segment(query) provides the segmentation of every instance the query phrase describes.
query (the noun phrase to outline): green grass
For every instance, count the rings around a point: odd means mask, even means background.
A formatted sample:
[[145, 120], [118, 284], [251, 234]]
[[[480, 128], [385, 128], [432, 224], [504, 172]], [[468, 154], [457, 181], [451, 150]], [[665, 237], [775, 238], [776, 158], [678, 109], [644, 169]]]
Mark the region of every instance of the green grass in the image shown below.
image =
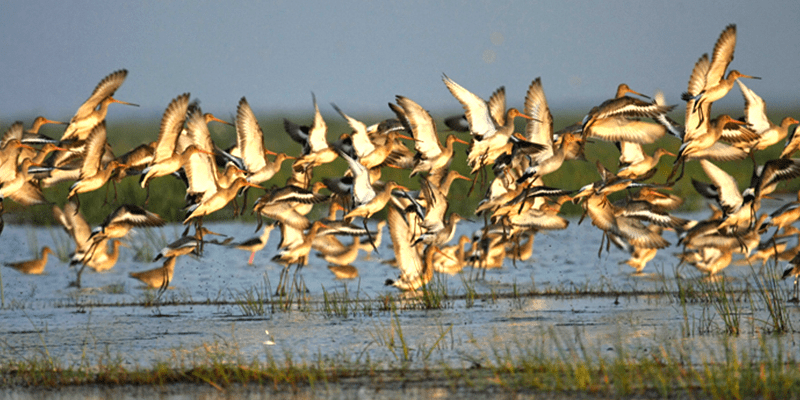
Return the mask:
[[[262, 354], [243, 353], [234, 337], [188, 348], [178, 348], [168, 351], [161, 360], [146, 368], [126, 366], [122, 356], [107, 350], [97, 361], [89, 362], [85, 358], [68, 365], [44, 352], [38, 356], [0, 363], [0, 388], [26, 387], [53, 388], [80, 385], [136, 385], [161, 386], [177, 383], [208, 385], [221, 390], [242, 384], [258, 384], [264, 390], [323, 391], [337, 384], [367, 386], [379, 390], [424, 384], [425, 388], [439, 388], [484, 393], [547, 393], [583, 397], [635, 397], [735, 399], [744, 398], [791, 398], [800, 383], [799, 362], [785, 351], [781, 341], [761, 335], [757, 350], [738, 350], [725, 336], [719, 339], [723, 350], [719, 354], [693, 355], [689, 349], [657, 344], [652, 352], [632, 353], [618, 342], [610, 354], [588, 344], [586, 338], [576, 331], [574, 340], [565, 339], [572, 336], [552, 329], [501, 344], [488, 346], [476, 341], [471, 343], [487, 355], [462, 367], [428, 363], [434, 353], [447, 346], [446, 339], [453, 327], [440, 327], [436, 337], [413, 344], [404, 336], [401, 320], [395, 313], [387, 325], [379, 323], [374, 328], [370, 345], [387, 349], [387, 359], [370, 358], [362, 351], [351, 354], [340, 352], [333, 356], [299, 357], [285, 349], [278, 358], [268, 346]], [[414, 359], [423, 361], [427, 367], [412, 370], [409, 366]]]

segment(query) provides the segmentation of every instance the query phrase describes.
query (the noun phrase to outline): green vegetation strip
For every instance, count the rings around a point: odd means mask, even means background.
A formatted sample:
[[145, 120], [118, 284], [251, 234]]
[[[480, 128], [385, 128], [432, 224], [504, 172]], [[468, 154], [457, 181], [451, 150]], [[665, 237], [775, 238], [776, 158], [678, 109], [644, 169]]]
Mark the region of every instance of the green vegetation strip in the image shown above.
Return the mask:
[[759, 361], [752, 360], [746, 351], [739, 352], [727, 346], [723, 360], [708, 360], [696, 365], [686, 363], [687, 352], [662, 349], [652, 354], [633, 357], [619, 349], [614, 357], [599, 357], [583, 348], [560, 345], [558, 336], [551, 332], [549, 344], [558, 346], [559, 355], [547, 357], [536, 351], [517, 351], [494, 349], [494, 360], [462, 368], [439, 366], [411, 369], [403, 365], [392, 369], [379, 368], [377, 363], [341, 356], [308, 362], [295, 362], [289, 354], [280, 362], [269, 356], [267, 362], [247, 361], [240, 355], [232, 356], [223, 354], [217, 345], [204, 345], [205, 354], [193, 356], [190, 366], [179, 356], [148, 369], [125, 369], [121, 360], [102, 361], [92, 366], [65, 367], [50, 358], [12, 362], [0, 367], [0, 388], [27, 387], [52, 388], [80, 385], [152, 385], [157, 386], [181, 383], [210, 385], [222, 391], [233, 385], [258, 385], [276, 390], [323, 389], [335, 385], [354, 385], [371, 387], [379, 390], [400, 384], [456, 390], [516, 392], [552, 392], [608, 396], [691, 397], [731, 399], [758, 397], [769, 399], [793, 398], [800, 384], [800, 365], [794, 360], [786, 360], [780, 347], [776, 350], [762, 338]]

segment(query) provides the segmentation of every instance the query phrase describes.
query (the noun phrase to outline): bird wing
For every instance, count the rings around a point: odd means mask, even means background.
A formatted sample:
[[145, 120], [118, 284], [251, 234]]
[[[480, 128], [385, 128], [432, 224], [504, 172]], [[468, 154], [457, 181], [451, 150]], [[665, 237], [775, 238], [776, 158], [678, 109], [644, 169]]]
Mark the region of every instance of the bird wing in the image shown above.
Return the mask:
[[490, 114], [492, 118], [499, 127], [505, 125], [506, 102], [506, 98], [505, 89], [503, 85], [492, 94], [487, 102]]
[[245, 97], [242, 97], [238, 105], [236, 122], [237, 142], [244, 164], [247, 170], [252, 173], [260, 170], [266, 167], [266, 161], [263, 140], [263, 133], [254, 114]]
[[[188, 162], [183, 166], [187, 177], [188, 185], [187, 192], [192, 193], [204, 193], [209, 196], [217, 191], [217, 170], [215, 160], [208, 154], [200, 153], [196, 153], [191, 155]], [[205, 119], [199, 107], [190, 108], [186, 123], [188, 136], [192, 143], [199, 148], [209, 152], [213, 152], [214, 148]]]
[[102, 121], [93, 128], [86, 140], [84, 152], [84, 159], [81, 168], [80, 178], [83, 179], [96, 175], [100, 167], [101, 160], [105, 147], [107, 135], [105, 121]]
[[645, 160], [645, 156], [641, 144], [625, 141], [620, 142], [620, 150], [621, 152], [619, 160], [620, 164], [625, 166], [633, 164], [638, 163]]
[[736, 24], [731, 24], [726, 27], [720, 35], [715, 45], [712, 55], [710, 67], [707, 75], [705, 89], [718, 84], [723, 77], [728, 66], [733, 59], [736, 41]]
[[354, 132], [351, 136], [352, 143], [356, 153], [359, 158], [367, 155], [374, 151], [375, 147], [369, 139], [367, 132], [366, 125], [362, 122], [355, 119], [342, 112], [335, 104], [332, 104], [335, 110], [346, 119], [348, 123]]
[[415, 150], [425, 159], [432, 159], [442, 154], [442, 150], [437, 133], [435, 123], [429, 112], [423, 108], [417, 103], [410, 99], [402, 96], [397, 96], [396, 99], [398, 105], [403, 108], [404, 113], [412, 134], [415, 140]]
[[745, 119], [748, 123], [753, 131], [759, 133], [766, 131], [772, 126], [766, 115], [766, 108], [764, 100], [750, 89], [745, 86], [740, 80], [737, 80], [745, 101], [744, 113], [745, 111]]
[[2, 139], [0, 142], [0, 149], [6, 148], [7, 143], [12, 140], [15, 139], [22, 142], [24, 127], [22, 122], [18, 121], [11, 125], [3, 135]]
[[312, 153], [320, 152], [328, 148], [327, 135], [327, 126], [321, 114], [314, 95], [312, 92], [312, 96], [315, 110], [314, 119], [308, 133], [308, 141]]
[[121, 225], [131, 227], [153, 227], [162, 226], [166, 223], [161, 217], [156, 214], [146, 210], [140, 206], [128, 204], [123, 204], [110, 214], [109, 214], [101, 225], [103, 227], [107, 227], [113, 225]]
[[701, 165], [707, 175], [717, 187], [719, 194], [719, 204], [729, 213], [741, 207], [743, 200], [741, 192], [735, 179], [730, 175], [709, 161], [707, 160], [700, 160]]
[[545, 159], [553, 156], [553, 118], [549, 108], [541, 82], [541, 78], [537, 77], [530, 85], [525, 100], [524, 113], [534, 119], [527, 122], [525, 133], [526, 138], [528, 141], [544, 145], [548, 148], [539, 157]]
[[369, 173], [366, 168], [362, 164], [348, 156], [345, 152], [340, 152], [340, 156], [346, 160], [353, 174], [353, 180], [352, 195], [354, 202], [353, 206], [354, 208], [367, 203], [373, 199], [376, 195], [376, 193], [370, 182]]
[[181, 133], [185, 121], [189, 103], [190, 93], [185, 93], [172, 100], [166, 109], [162, 117], [158, 140], [153, 155], [153, 164], [158, 163], [169, 158], [174, 154], [179, 134]]
[[72, 120], [78, 120], [86, 118], [91, 114], [102, 101], [108, 97], [113, 95], [117, 89], [121, 86], [125, 79], [128, 71], [125, 68], [114, 72], [102, 79], [95, 88], [90, 97], [80, 106]]
[[395, 206], [390, 206], [387, 215], [387, 221], [389, 226], [389, 230], [395, 255], [397, 261], [397, 265], [401, 272], [401, 278], [406, 277], [413, 278], [419, 276], [423, 270], [423, 265], [422, 260], [416, 248], [411, 246], [412, 232], [400, 211]]
[[711, 159], [717, 161], [727, 161], [740, 160], [746, 158], [748, 153], [738, 148], [719, 142], [715, 142], [713, 145], [707, 148], [693, 153], [685, 158], [687, 161], [701, 159]]
[[641, 221], [632, 218], [622, 217], [617, 217], [617, 223], [620, 231], [625, 239], [627, 239], [630, 244], [636, 247], [647, 248], [663, 248], [671, 245], [661, 235], [648, 229]]
[[7, 196], [16, 202], [26, 206], [42, 204], [48, 203], [39, 186], [28, 181], [23, 183], [22, 187], [11, 193]]
[[621, 117], [616, 117], [612, 118], [605, 118], [597, 121], [591, 125], [589, 135], [595, 137], [608, 141], [616, 142], [621, 141], [643, 144], [649, 144], [654, 142], [660, 138], [666, 133], [666, 129], [663, 125], [654, 123]]
[[[684, 141], [688, 141], [701, 134], [707, 132], [707, 126], [700, 126], [700, 119], [703, 115], [704, 125], [708, 124], [711, 103], [703, 103], [700, 110], [696, 110], [695, 103], [697, 101], [691, 98], [687, 101], [685, 115], [685, 126]], [[696, 62], [689, 80], [687, 94], [690, 96], [696, 96], [702, 92], [706, 85], [706, 79], [710, 66], [710, 62], [707, 54], [703, 54]]]
[[69, 230], [76, 244], [76, 252], [80, 249], [84, 249], [91, 234], [91, 229], [83, 215], [78, 209], [77, 203], [69, 202], [64, 205], [63, 220], [59, 217], [59, 221]]
[[489, 110], [488, 104], [484, 100], [467, 90], [445, 75], [444, 74], [443, 80], [447, 87], [455, 98], [461, 103], [465, 111], [465, 115], [469, 124], [472, 135], [482, 139], [488, 138], [496, 133], [496, 126]]

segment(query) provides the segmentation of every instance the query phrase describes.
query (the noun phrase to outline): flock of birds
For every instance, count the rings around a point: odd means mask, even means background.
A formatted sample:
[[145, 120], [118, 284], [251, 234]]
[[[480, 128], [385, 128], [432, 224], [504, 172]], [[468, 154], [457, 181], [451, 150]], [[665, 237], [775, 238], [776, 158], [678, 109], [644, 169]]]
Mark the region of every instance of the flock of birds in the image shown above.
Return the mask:
[[[126, 78], [127, 70], [116, 71], [103, 79], [57, 140], [37, 133], [41, 125], [55, 122], [39, 116], [27, 131], [19, 121], [7, 130], [0, 145], [0, 196], [25, 205], [50, 204], [41, 191], [61, 181], [74, 181], [63, 209], [53, 205], [54, 215], [76, 242], [71, 264], [76, 265], [78, 287], [84, 267], [100, 271], [114, 267], [122, 238], [134, 227], [163, 225], [166, 221], [139, 205], [122, 204], [93, 230], [80, 213], [79, 196], [134, 174], [148, 194], [150, 181], [172, 174], [186, 182], [185, 234], [157, 255], [165, 260], [161, 268], [130, 274], [152, 287], [165, 289], [172, 277], [177, 256], [200, 252], [207, 242], [249, 250], [251, 263], [276, 226], [282, 237], [276, 261], [286, 265], [278, 290], [285, 289], [290, 265], [305, 266], [312, 251], [318, 252], [338, 275], [358, 274], [349, 265], [363, 252], [379, 247], [383, 226], [387, 224], [400, 276], [385, 283], [410, 292], [429, 282], [434, 272], [455, 273], [468, 265], [485, 270], [501, 266], [506, 258], [523, 261], [530, 257], [536, 232], [565, 229], [570, 222], [558, 214], [565, 201], [579, 202], [604, 239], [631, 254], [627, 263], [639, 273], [660, 249], [671, 245], [661, 234], [667, 228], [679, 233], [680, 260], [712, 276], [729, 265], [737, 252], [750, 262], [775, 258], [791, 262], [785, 276], [795, 275], [795, 299], [800, 271], [799, 245], [789, 248], [787, 239], [799, 233], [792, 225], [800, 216], [800, 197], [768, 215], [759, 213], [760, 203], [782, 181], [800, 176], [800, 159], [789, 158], [800, 148], [800, 136], [788, 129], [799, 121], [789, 116], [776, 125], [767, 119], [764, 100], [743, 84], [740, 78], [759, 79], [732, 70], [725, 75], [734, 53], [737, 27], [730, 25], [721, 34], [710, 57], [705, 53], [694, 65], [683, 100], [687, 101], [683, 127], [667, 116], [677, 106], [667, 105], [659, 92], [651, 99], [621, 83], [615, 97], [593, 108], [582, 121], [556, 133], [540, 78], [529, 86], [522, 111], [506, 107], [505, 90], [501, 87], [486, 102], [445, 75], [442, 82], [466, 111], [444, 121], [452, 131], [441, 143], [434, 119], [422, 106], [402, 95], [389, 105], [396, 117], [368, 126], [337, 109], [353, 130], [329, 143], [327, 128], [314, 98], [314, 116], [310, 127], [284, 120], [285, 132], [304, 147], [300, 155], [277, 154], [265, 147], [263, 133], [246, 98], [241, 98], [233, 125], [203, 112], [188, 92], [175, 98], [164, 111], [158, 141], [141, 145], [121, 156], [115, 156], [107, 142], [105, 118], [110, 103], [129, 104], [112, 97]], [[225, 207], [240, 194], [257, 189], [263, 193], [253, 205], [257, 216], [272, 220], [258, 237], [237, 243], [205, 238], [215, 234], [202, 226], [203, 217]], [[585, 159], [585, 142], [596, 139], [615, 143], [621, 154], [616, 173], [597, 162], [601, 179], [576, 190], [545, 186], [542, 179], [570, 160]], [[691, 180], [698, 192], [718, 204], [706, 220], [686, 220], [669, 214], [682, 204], [682, 199], [666, 191], [683, 176], [684, 163], [698, 159], [710, 182]], [[471, 180], [473, 187], [480, 177], [488, 189], [474, 213], [486, 222], [472, 237], [462, 236], [453, 244], [457, 223], [465, 217], [448, 212], [448, 192], [455, 179]], [[755, 154], [788, 138], [780, 158], [755, 166], [751, 183], [745, 190], [713, 161], [743, 160]], [[730, 91], [737, 82], [745, 99], [744, 118], [710, 114], [712, 104]], [[207, 125], [213, 121], [236, 126], [237, 144], [225, 150], [212, 143]], [[416, 191], [380, 177], [384, 168], [406, 169], [420, 180]], [[314, 179], [315, 167], [343, 158], [350, 168], [343, 176]], [[449, 169], [457, 143], [464, 144], [473, 179]], [[654, 143], [668, 133], [682, 141], [676, 154], [659, 147], [651, 156], [641, 146]], [[50, 248], [44, 248], [40, 259], [6, 265], [27, 273], [42, 273]], [[286, 160], [292, 160], [290, 176], [284, 186], [263, 189]], [[666, 182], [652, 182], [662, 156], [676, 157]], [[327, 203], [328, 217], [312, 222], [307, 216], [315, 205]], [[387, 215], [372, 232], [367, 220], [384, 209]], [[528, 119], [524, 132], [515, 132], [515, 118]], [[607, 196], [622, 190], [628, 194], [612, 203]], [[343, 235], [354, 238], [346, 245], [337, 238]], [[776, 231], [765, 240], [761, 237], [772, 226]], [[457, 137], [467, 131], [470, 140]]]

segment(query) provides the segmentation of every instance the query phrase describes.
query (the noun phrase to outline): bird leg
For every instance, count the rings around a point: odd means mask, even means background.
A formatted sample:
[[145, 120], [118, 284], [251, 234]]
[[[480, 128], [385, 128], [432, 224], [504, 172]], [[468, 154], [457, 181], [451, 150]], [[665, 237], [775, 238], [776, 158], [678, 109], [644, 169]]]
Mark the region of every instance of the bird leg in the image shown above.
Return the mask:
[[162, 284], [158, 290], [156, 296], [156, 300], [160, 300], [161, 296], [165, 293], [170, 283], [168, 272], [165, 268], [163, 271], [163, 277]]
[[[247, 200], [248, 195], [250, 187], [245, 187], [242, 196], [243, 194], [243, 203], [241, 213], [238, 214], [240, 215], [244, 215], [245, 209], [248, 203]], [[234, 213], [234, 217], [236, 217], [236, 212], [235, 210]], [[234, 198], [234, 204], [236, 204], [235, 202], [236, 200], [234, 196]], [[236, 205], [235, 207], [234, 205], [235, 209], [236, 210]]]
[[284, 267], [281, 272], [279, 279], [278, 285], [276, 291], [276, 296], [282, 296], [285, 292], [283, 288], [285, 284], [285, 278], [288, 274], [288, 270], [291, 266], [284, 266]]
[[150, 193], [149, 184], [146, 184], [146, 197], [144, 203], [145, 206], [147, 206], [149, 201]]
[[[76, 202], [76, 209], [74, 215], [77, 215], [79, 211], [80, 207], [80, 199], [76, 192], [75, 196]], [[68, 201], [71, 201], [70, 197], [69, 199], [68, 197]]]
[[81, 275], [86, 265], [84, 262], [78, 270], [77, 269], [76, 280], [69, 285], [70, 286], [78, 288], [81, 288]]
[[375, 251], [379, 255], [380, 255], [379, 251], [376, 246], [373, 238], [367, 226], [367, 220], [366, 218], [362, 218], [364, 227], [367, 234], [367, 235], [369, 242]]
[[469, 197], [474, 189], [475, 185], [477, 181], [478, 175], [476, 174], [472, 180], [472, 182], [469, 190], [467, 194], [467, 197]]
[[791, 302], [796, 302], [794, 303], [800, 302], [800, 298], [798, 296], [800, 290], [798, 285], [799, 285], [798, 277], [796, 276], [795, 276], [793, 292], [793, 297], [788, 301]]
[[[666, 187], [667, 186], [671, 186], [670, 181], [677, 171], [677, 170], [679, 166], [679, 163], [682, 168], [685, 161], [682, 156], [679, 152], [679, 157], [677, 158], [673, 164], [673, 167], [665, 182]], [[673, 184], [678, 181], [683, 174], [681, 172], [681, 176], [673, 182]]]
[[607, 234], [604, 231], [603, 234], [601, 238], [601, 241], [600, 246], [598, 252], [598, 258], [600, 258], [602, 253], [604, 243], [606, 239]]

